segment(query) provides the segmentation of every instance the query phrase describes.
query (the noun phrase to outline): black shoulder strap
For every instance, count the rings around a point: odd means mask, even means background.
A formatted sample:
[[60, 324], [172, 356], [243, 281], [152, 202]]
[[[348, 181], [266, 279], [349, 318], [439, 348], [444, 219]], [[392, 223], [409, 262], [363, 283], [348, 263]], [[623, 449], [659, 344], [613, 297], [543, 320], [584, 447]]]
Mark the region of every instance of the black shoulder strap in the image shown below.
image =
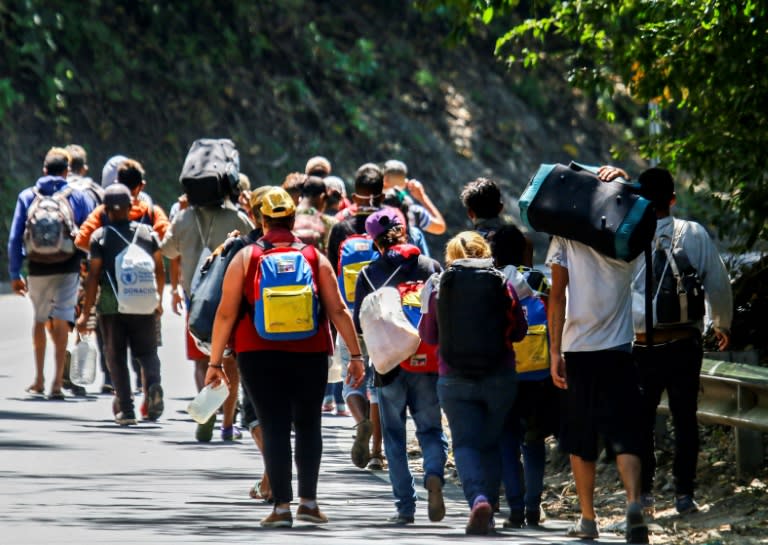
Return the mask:
[[645, 316], [646, 344], [653, 347], [653, 283], [654, 277], [652, 257], [652, 244], [647, 246], [644, 251], [645, 259]]

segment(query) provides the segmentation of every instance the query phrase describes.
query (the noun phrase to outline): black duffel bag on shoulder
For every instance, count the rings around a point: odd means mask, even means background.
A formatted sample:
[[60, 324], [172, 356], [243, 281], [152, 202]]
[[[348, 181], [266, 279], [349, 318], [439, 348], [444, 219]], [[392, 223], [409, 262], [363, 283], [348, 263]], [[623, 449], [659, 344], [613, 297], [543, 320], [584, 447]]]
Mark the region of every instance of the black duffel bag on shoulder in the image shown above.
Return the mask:
[[200, 139], [193, 142], [184, 162], [180, 177], [180, 181], [190, 204], [198, 206], [211, 206], [222, 203], [224, 198], [228, 196], [235, 199], [239, 193], [239, 153], [231, 139]]
[[532, 230], [562, 237], [583, 243], [606, 256], [631, 262], [651, 245], [656, 227], [656, 214], [652, 203], [637, 193], [638, 186], [620, 179], [605, 183], [597, 177], [595, 168], [572, 163], [568, 166], [560, 164], [543, 164], [531, 179], [519, 201], [522, 220]]

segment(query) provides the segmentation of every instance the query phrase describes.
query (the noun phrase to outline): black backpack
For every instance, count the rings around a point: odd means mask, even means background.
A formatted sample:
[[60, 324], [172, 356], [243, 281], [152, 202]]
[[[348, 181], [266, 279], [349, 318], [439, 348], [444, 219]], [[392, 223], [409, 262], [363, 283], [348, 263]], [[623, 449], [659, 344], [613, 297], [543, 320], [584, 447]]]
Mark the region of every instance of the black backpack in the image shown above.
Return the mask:
[[200, 139], [194, 141], [186, 157], [180, 176], [180, 180], [190, 204], [198, 206], [210, 206], [221, 204], [226, 197], [231, 197], [234, 201], [239, 194], [239, 154], [233, 142], [228, 139]]
[[658, 240], [653, 261], [654, 287], [657, 327], [674, 327], [694, 323], [702, 319], [705, 313], [705, 297], [703, 285], [695, 269], [692, 265], [679, 242], [686, 226], [684, 222], [675, 220], [673, 240], [663, 237]]
[[477, 377], [485, 375], [501, 366], [507, 350], [505, 335], [508, 321], [509, 297], [503, 274], [492, 267], [478, 268], [452, 264], [440, 276], [438, 299], [439, 352], [442, 358], [450, 368], [462, 376]]

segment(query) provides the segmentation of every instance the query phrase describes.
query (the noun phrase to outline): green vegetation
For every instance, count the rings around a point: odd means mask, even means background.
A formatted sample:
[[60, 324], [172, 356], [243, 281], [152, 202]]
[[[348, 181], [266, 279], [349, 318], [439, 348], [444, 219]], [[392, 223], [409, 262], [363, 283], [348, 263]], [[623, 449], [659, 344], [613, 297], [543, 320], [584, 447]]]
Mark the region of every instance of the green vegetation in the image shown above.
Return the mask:
[[[446, 10], [456, 23], [454, 34], [461, 36], [480, 25], [497, 37], [496, 53], [514, 66], [556, 68], [574, 86], [590, 94], [605, 118], [634, 127], [625, 136], [648, 159], [655, 158], [678, 172], [682, 178], [692, 178], [692, 192], [702, 193], [710, 202], [708, 217], [743, 247], [751, 247], [768, 234], [768, 156], [763, 152], [768, 136], [768, 14], [767, 3], [750, 0], [624, 0], [620, 1], [586, 0], [575, 2], [544, 0], [522, 3], [517, 0], [420, 0], [423, 10]], [[648, 103], [657, 106], [660, 132], [649, 131], [647, 125], [634, 123], [632, 117], [645, 117]]]

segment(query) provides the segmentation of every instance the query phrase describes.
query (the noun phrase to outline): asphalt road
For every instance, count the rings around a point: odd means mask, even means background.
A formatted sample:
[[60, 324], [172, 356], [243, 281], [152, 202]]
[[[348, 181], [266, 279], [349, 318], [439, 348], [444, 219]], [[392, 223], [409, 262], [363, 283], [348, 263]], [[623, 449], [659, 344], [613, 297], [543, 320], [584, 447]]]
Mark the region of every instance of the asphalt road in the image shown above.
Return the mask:
[[[182, 319], [167, 311], [163, 318], [164, 345], [161, 349], [166, 408], [160, 421], [122, 429], [112, 421], [111, 396], [97, 394], [101, 385], [100, 373], [86, 398], [67, 397], [65, 401], [32, 400], [23, 390], [34, 379], [31, 346], [31, 307], [28, 301], [12, 295], [2, 295], [0, 304], [0, 545], [44, 544], [269, 543], [347, 544], [375, 540], [401, 544], [486, 543], [488, 538], [464, 536], [468, 510], [459, 489], [449, 484], [446, 489], [447, 516], [440, 524], [427, 521], [426, 502], [418, 504], [416, 524], [401, 529], [385, 522], [395, 512], [386, 473], [356, 469], [348, 458], [353, 436], [352, 418], [324, 416], [324, 450], [318, 500], [331, 523], [319, 527], [297, 522], [292, 529], [262, 529], [258, 523], [272, 507], [249, 498], [248, 491], [263, 470], [260, 455], [248, 437], [236, 443], [221, 443], [216, 429], [213, 442], [203, 445], [194, 441], [195, 424], [184, 410], [195, 391], [191, 368], [183, 353]], [[511, 544], [552, 544], [579, 541], [562, 537], [566, 521], [547, 520], [544, 530], [500, 530], [495, 538]], [[624, 540], [607, 533], [598, 543], [620, 543]]]

